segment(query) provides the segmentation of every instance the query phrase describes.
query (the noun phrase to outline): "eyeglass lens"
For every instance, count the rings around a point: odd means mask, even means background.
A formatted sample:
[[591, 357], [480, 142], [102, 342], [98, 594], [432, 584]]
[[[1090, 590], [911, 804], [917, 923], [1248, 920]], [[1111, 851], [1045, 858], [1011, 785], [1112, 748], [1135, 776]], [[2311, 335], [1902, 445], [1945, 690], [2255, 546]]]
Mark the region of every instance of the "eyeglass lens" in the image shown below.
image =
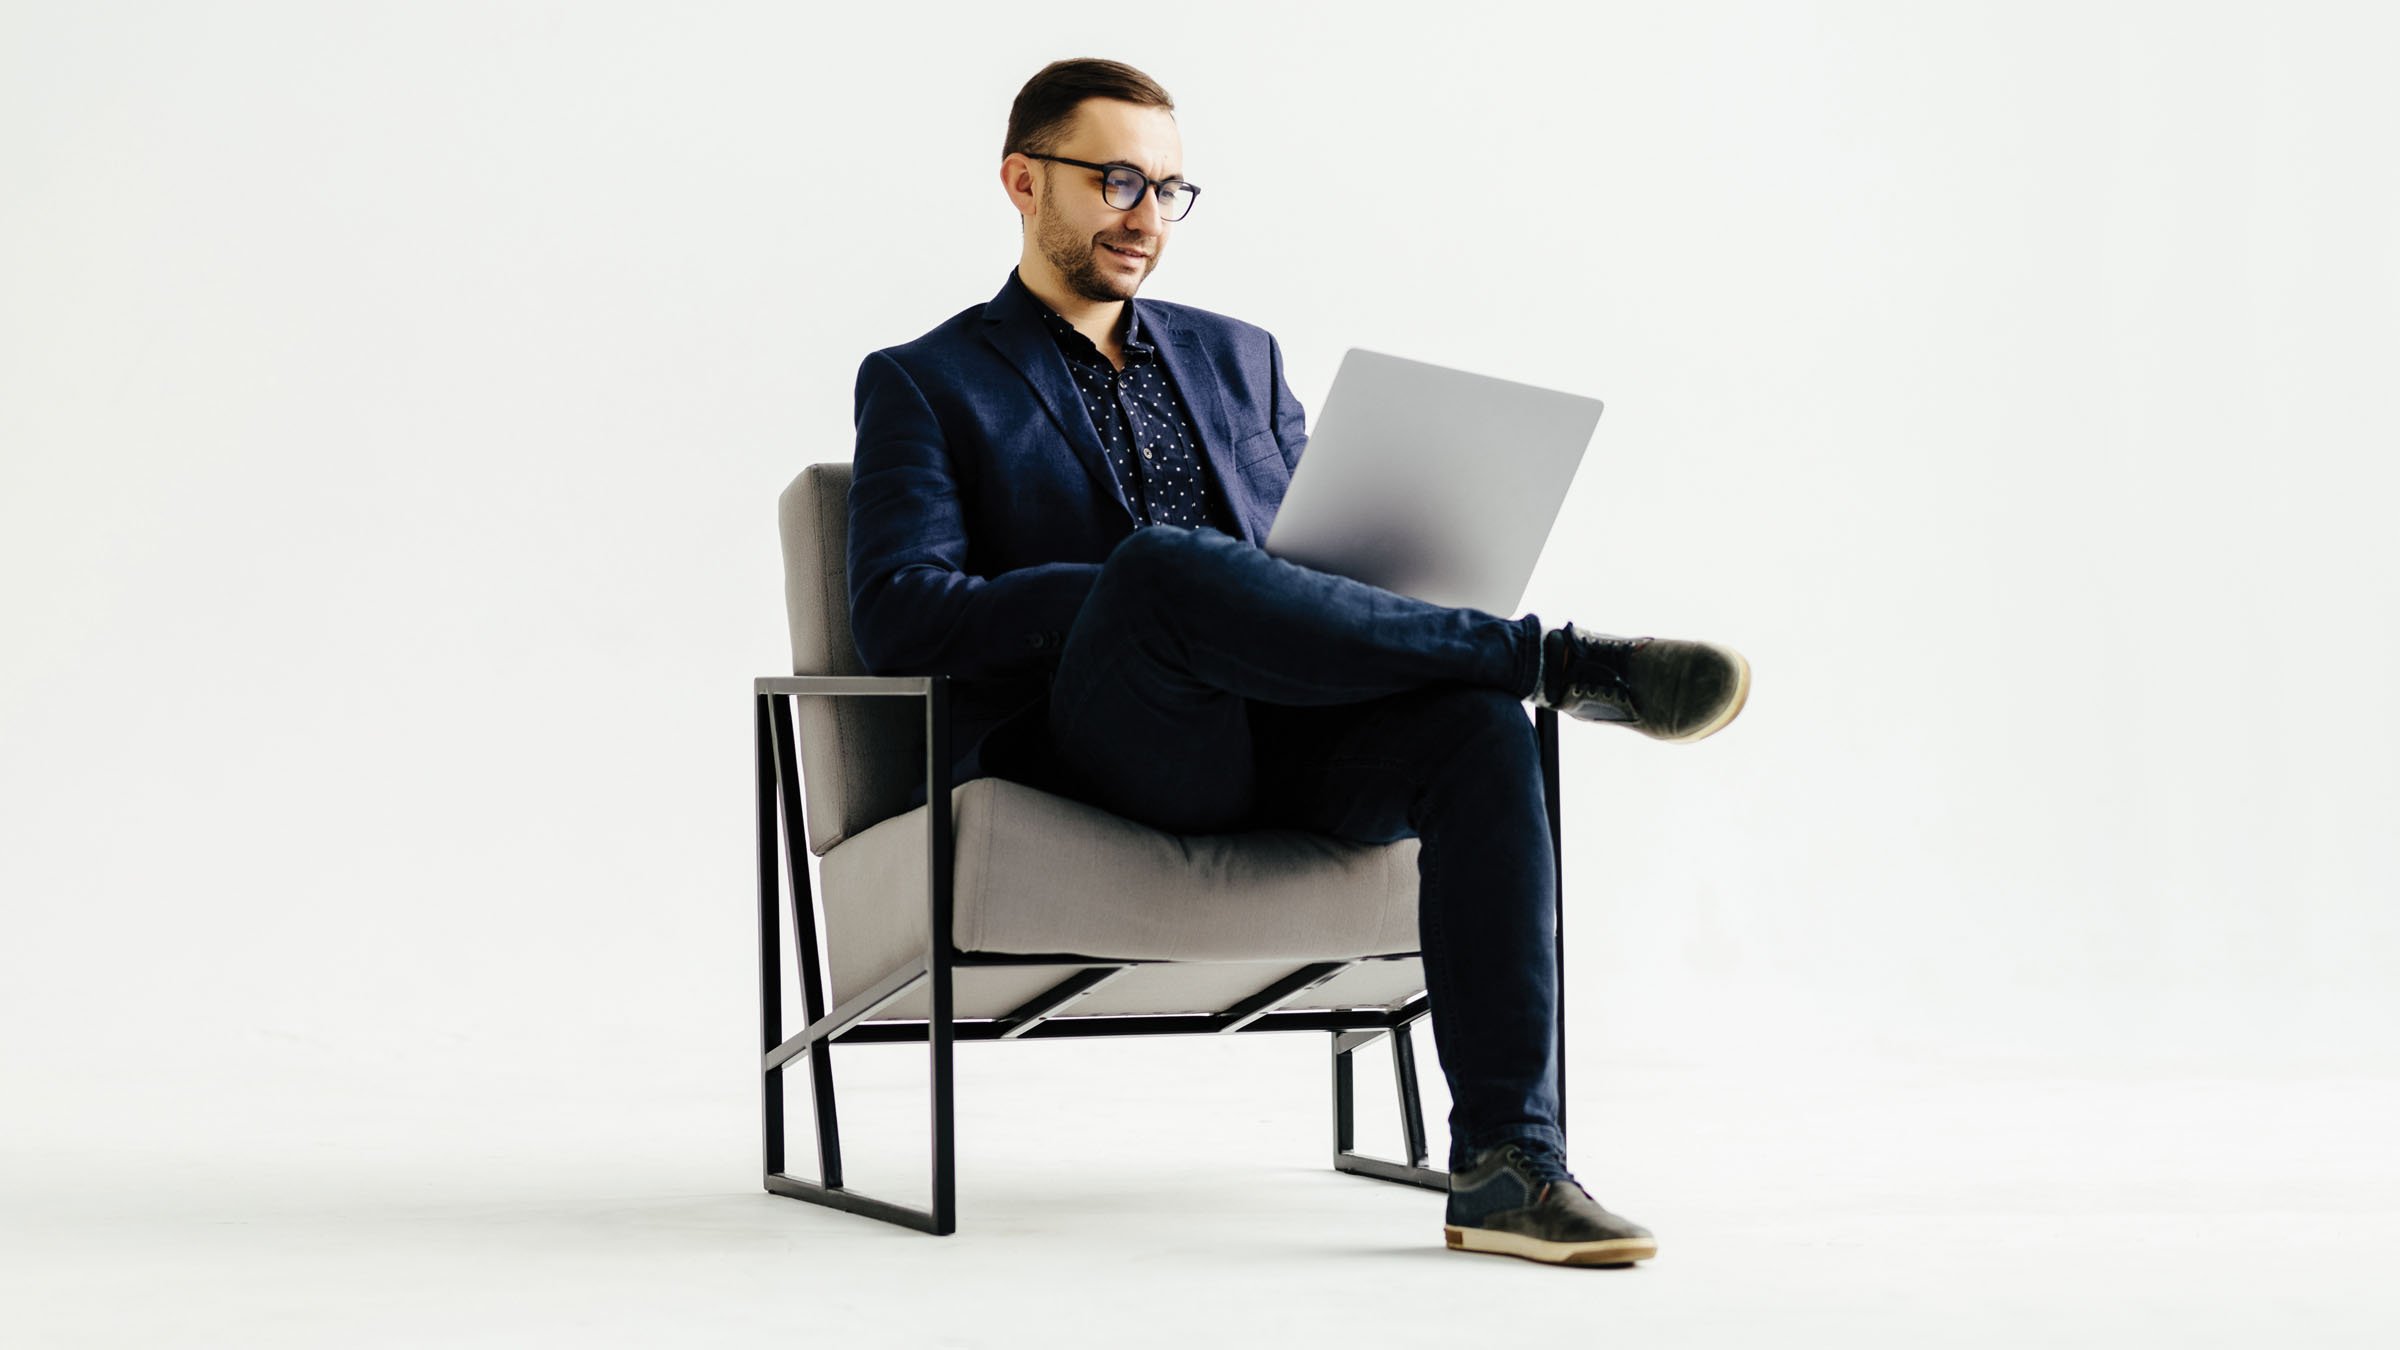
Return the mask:
[[[1113, 168], [1106, 172], [1103, 182], [1104, 196], [1110, 205], [1121, 210], [1131, 210], [1138, 206], [1148, 184], [1147, 178], [1136, 170]], [[1157, 192], [1161, 217], [1170, 221], [1179, 220], [1190, 208], [1192, 196], [1180, 182], [1168, 181], [1159, 184]]]

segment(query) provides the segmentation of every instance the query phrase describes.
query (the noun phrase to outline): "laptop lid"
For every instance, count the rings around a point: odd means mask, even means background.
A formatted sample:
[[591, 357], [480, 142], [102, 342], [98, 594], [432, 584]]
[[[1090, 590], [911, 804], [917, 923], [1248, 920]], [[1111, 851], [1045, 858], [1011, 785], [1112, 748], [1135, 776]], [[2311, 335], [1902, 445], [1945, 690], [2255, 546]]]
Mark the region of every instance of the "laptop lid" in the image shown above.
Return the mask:
[[1351, 347], [1346, 351], [1263, 547], [1272, 555], [1432, 602], [1513, 617], [1603, 408], [1600, 400]]

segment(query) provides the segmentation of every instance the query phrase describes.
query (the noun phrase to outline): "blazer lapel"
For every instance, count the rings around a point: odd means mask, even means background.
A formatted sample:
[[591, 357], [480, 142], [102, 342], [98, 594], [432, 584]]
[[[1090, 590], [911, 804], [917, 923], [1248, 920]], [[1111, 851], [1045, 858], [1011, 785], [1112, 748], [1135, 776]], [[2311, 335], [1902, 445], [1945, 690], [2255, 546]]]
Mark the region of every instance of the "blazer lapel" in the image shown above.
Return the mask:
[[1118, 504], [1130, 526], [1136, 522], [1134, 513], [1111, 468], [1086, 409], [1051, 335], [1044, 329], [1029, 293], [1022, 293], [1016, 284], [1006, 284], [983, 311], [983, 335], [1027, 380], [1074, 453], [1080, 459], [1104, 496]]
[[1175, 388], [1197, 420], [1202, 454], [1218, 487], [1226, 499], [1246, 539], [1258, 543], [1246, 486], [1233, 463], [1233, 427], [1215, 368], [1209, 361], [1201, 332], [1175, 322], [1164, 309], [1138, 300], [1133, 301]]

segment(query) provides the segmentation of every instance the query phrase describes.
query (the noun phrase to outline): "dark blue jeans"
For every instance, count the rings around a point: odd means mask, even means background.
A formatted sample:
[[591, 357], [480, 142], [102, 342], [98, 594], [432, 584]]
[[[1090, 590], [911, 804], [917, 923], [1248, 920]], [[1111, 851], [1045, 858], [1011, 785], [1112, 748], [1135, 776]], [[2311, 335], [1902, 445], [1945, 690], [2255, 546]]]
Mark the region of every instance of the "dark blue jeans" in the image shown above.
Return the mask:
[[1452, 1094], [1450, 1162], [1509, 1138], [1539, 1138], [1563, 1150], [1558, 1093], [1553, 865], [1535, 734], [1523, 700], [1532, 690], [1543, 628], [1535, 615], [1512, 620], [1428, 603], [1277, 559], [1213, 529], [1143, 528], [1114, 549], [1066, 638], [1047, 713], [1054, 752], [1095, 804], [1174, 833], [1270, 826], [1306, 828], [1361, 842], [1420, 839], [1420, 939], [1438, 1055]]

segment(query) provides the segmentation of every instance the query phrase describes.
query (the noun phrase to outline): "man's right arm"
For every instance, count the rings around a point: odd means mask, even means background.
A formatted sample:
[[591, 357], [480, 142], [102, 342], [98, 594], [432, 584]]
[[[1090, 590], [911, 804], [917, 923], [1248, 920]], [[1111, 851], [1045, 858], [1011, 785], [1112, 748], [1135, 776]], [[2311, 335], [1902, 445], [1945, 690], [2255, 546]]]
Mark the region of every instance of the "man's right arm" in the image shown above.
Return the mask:
[[849, 501], [848, 568], [853, 636], [867, 671], [879, 675], [942, 674], [973, 678], [995, 678], [1041, 672], [1056, 664], [1059, 637], [1069, 628], [1099, 572], [1098, 563], [1050, 563], [1014, 569], [990, 578], [969, 574], [965, 508], [950, 446], [926, 397], [896, 359], [877, 351], [862, 362], [855, 390], [856, 447]]

